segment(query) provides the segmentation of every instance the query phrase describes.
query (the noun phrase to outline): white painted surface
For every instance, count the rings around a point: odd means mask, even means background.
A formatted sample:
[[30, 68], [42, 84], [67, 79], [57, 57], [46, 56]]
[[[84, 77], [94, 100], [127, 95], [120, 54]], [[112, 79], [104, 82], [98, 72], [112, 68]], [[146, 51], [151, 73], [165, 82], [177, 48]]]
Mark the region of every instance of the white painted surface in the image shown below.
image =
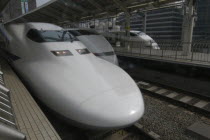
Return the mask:
[[[7, 27], [8, 32], [13, 36], [7, 49], [11, 53], [21, 58], [13, 62], [15, 68], [35, 92], [35, 96], [41, 100], [44, 104], [61, 115], [66, 117], [68, 119], [84, 125], [91, 128], [113, 128], [124, 127], [133, 124], [142, 117], [144, 110], [144, 102], [140, 91], [133, 79], [124, 71], [121, 68], [106, 61], [98, 58], [92, 54], [81, 55], [75, 50], [87, 48], [79, 41], [67, 42], [52, 42], [38, 43], [31, 40], [26, 37], [27, 32], [32, 28], [35, 28], [39, 30], [61, 30], [61, 28], [52, 24], [36, 23], [28, 23], [26, 24], [12, 24]], [[68, 56], [58, 57], [51, 53], [52, 50], [69, 50], [74, 56]]]

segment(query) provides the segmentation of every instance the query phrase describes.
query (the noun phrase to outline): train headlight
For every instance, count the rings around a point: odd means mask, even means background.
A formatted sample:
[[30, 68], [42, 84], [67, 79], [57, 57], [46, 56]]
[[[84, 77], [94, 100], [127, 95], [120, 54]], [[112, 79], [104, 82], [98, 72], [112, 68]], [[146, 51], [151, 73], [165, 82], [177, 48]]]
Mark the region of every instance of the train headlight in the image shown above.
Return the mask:
[[56, 51], [50, 51], [56, 56], [67, 56], [74, 55], [68, 50], [60, 50]]
[[90, 53], [88, 49], [76, 49], [76, 51], [80, 54], [89, 54]]

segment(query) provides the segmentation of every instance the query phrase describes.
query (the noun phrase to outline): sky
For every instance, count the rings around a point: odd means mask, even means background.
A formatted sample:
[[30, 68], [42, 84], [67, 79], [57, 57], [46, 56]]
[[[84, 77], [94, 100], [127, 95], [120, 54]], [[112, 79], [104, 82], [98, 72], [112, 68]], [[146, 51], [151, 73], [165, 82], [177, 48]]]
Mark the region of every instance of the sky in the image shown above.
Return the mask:
[[51, 0], [36, 0], [37, 7], [38, 7], [44, 4], [49, 1]]

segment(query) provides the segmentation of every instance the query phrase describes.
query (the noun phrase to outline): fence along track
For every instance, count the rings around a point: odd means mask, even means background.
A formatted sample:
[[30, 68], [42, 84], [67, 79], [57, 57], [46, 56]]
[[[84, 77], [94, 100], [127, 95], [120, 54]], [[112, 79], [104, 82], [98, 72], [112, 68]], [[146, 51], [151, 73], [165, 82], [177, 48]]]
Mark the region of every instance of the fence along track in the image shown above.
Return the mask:
[[[117, 40], [111, 41], [108, 39], [113, 46], [116, 52], [116, 53], [120, 53], [129, 55], [134, 56], [154, 56], [158, 57], [162, 59], [164, 58], [168, 58], [176, 60], [183, 60], [201, 62], [210, 62], [210, 42], [189, 42], [171, 41], [157, 41], [157, 43], [160, 49], [156, 49], [151, 47], [151, 45], [145, 44], [145, 42], [133, 40], [128, 40], [130, 39], [124, 40], [119, 39]], [[191, 51], [188, 55], [184, 55], [183, 53], [183, 49], [182, 49], [184, 45], [191, 45]], [[150, 42], [151, 44], [153, 43], [151, 42]]]

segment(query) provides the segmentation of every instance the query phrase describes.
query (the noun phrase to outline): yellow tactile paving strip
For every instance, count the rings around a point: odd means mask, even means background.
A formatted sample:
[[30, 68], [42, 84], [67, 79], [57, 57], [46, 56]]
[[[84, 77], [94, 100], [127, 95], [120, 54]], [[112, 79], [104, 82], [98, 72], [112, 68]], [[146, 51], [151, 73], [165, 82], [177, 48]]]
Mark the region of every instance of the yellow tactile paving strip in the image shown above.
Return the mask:
[[51, 124], [46, 117], [33, 98], [25, 87], [17, 76], [6, 62], [0, 58], [0, 62], [1, 68], [4, 74], [4, 78], [5, 82], [7, 88], [10, 89], [11, 99], [14, 110], [14, 112], [16, 116], [16, 122], [19, 130], [26, 135], [27, 139], [28, 140], [60, 140], [59, 136]]

